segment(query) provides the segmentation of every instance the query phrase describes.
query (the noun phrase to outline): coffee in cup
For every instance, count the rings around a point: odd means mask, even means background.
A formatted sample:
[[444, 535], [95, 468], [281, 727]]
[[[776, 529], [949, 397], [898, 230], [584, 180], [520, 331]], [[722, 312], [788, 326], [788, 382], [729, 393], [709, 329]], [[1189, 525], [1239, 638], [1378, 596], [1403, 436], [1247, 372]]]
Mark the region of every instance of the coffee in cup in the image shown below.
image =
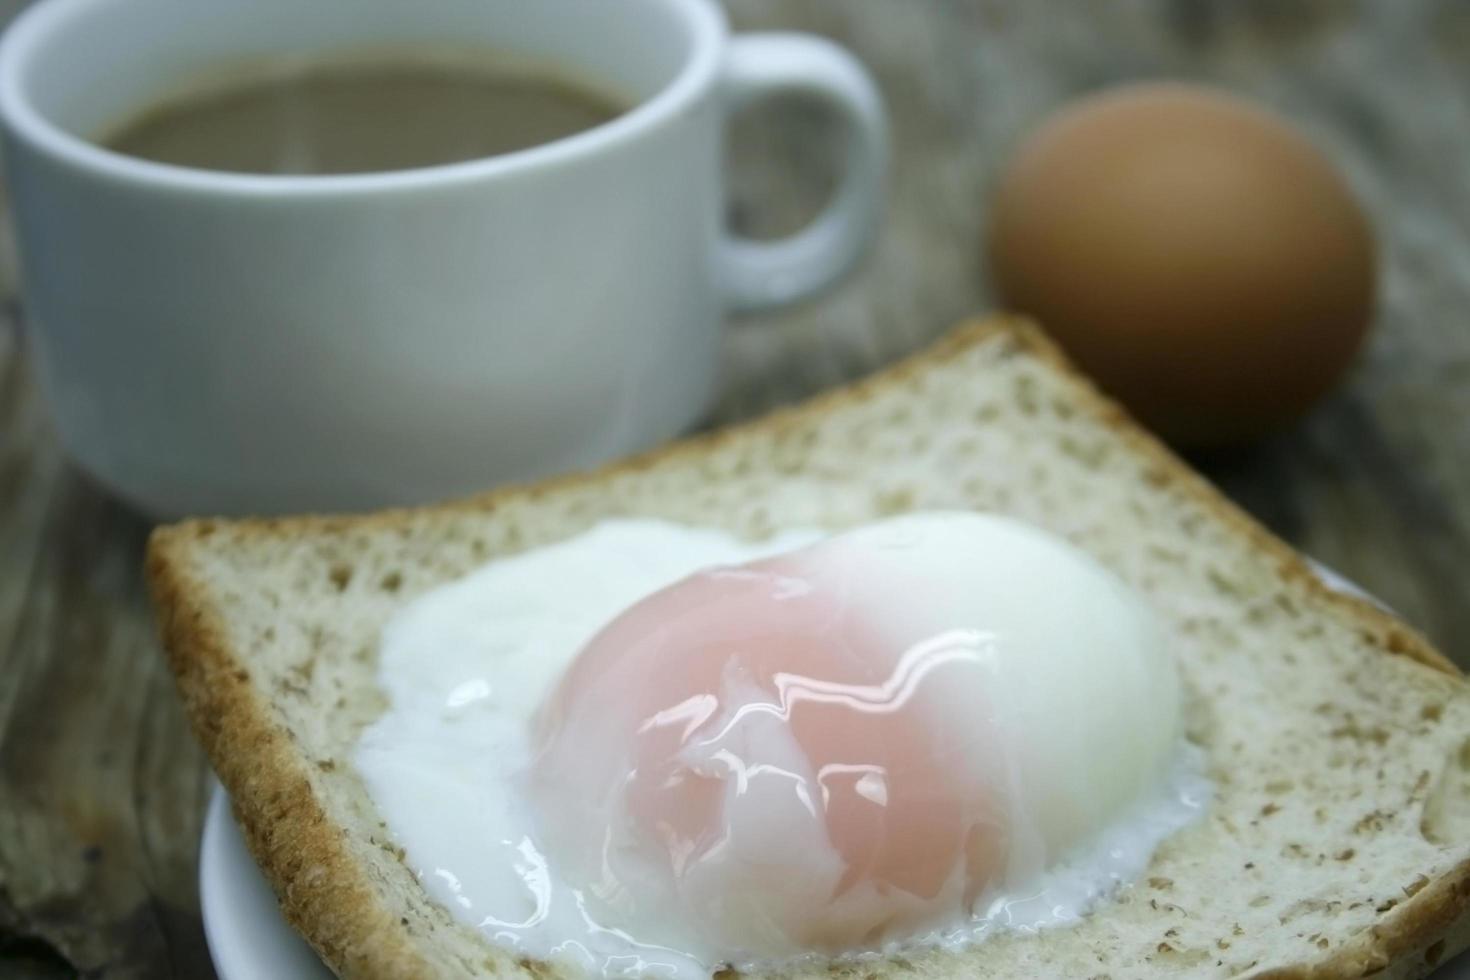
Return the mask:
[[98, 142], [115, 151], [154, 162], [219, 171], [266, 174], [348, 174], [400, 170], [466, 161], [527, 149], [587, 130], [616, 118], [629, 108], [629, 100], [576, 79], [550, 63], [522, 62], [494, 51], [406, 48], [348, 55], [274, 59], [249, 66], [154, 103], [98, 136]]

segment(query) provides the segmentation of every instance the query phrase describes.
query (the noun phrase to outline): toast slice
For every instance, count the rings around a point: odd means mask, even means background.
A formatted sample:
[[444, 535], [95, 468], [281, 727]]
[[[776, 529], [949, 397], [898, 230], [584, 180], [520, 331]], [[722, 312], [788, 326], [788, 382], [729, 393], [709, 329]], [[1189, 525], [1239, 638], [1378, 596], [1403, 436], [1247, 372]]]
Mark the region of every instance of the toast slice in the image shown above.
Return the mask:
[[999, 935], [965, 953], [921, 952], [882, 963], [793, 971], [786, 976], [887, 977], [1418, 977], [1470, 942], [1470, 690], [1453, 666], [1408, 628], [1367, 603], [1326, 590], [1295, 553], [1246, 517], [1097, 393], [1033, 327], [999, 318], [962, 327], [935, 347], [870, 379], [743, 427], [688, 441], [601, 471], [435, 507], [352, 517], [187, 522], [157, 530], [149, 546], [148, 573], [169, 660], [196, 730], [232, 799], [247, 841], [293, 923], [342, 978], [557, 976], [559, 969], [500, 951], [428, 899], [403, 861], [348, 760], [356, 736], [385, 706], [374, 675], [379, 626], [403, 602], [492, 558], [568, 537], [611, 515], [650, 515], [759, 537], [785, 525], [842, 527], [913, 508], [971, 508], [1004, 512], [1048, 527], [1087, 549], [1146, 594], [1166, 622], [1189, 693], [1189, 736], [1206, 748], [1217, 797], [1204, 818], [1164, 843], [1145, 874], [1069, 928]]

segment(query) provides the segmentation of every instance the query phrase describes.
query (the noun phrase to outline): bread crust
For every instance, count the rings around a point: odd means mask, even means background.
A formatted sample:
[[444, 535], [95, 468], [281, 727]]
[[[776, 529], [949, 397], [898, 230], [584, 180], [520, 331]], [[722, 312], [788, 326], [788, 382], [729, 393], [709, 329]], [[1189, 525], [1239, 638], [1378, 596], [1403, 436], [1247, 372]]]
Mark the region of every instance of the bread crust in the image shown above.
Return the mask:
[[228, 792], [247, 847], [267, 877], [287, 919], [340, 977], [426, 978], [431, 975], [417, 950], [404, 940], [392, 917], [377, 900], [372, 884], [343, 845], [343, 832], [335, 828], [307, 778], [307, 763], [293, 747], [289, 734], [276, 728], [242, 661], [231, 653], [215, 613], [202, 601], [181, 551], [191, 538], [156, 531], [149, 543], [146, 567], [162, 641], [188, 717], [220, 780]]
[[[233, 803], [246, 843], [280, 900], [286, 918], [339, 976], [375, 980], [432, 977], [432, 966], [403, 927], [378, 901], [373, 882], [344, 846], [344, 831], [334, 826], [308, 780], [308, 761], [295, 751], [289, 734], [274, 725], [260, 690], [251, 685], [246, 664], [229, 647], [220, 614], [191, 567], [191, 549], [226, 526], [234, 537], [278, 537], [391, 527], [420, 510], [489, 512], [513, 499], [534, 499], [702, 454], [753, 432], [780, 430], [866, 400], [980, 344], [999, 343], [1043, 362], [1077, 383], [1078, 407], [1104, 421], [1148, 466], [1151, 478], [1192, 499], [1273, 561], [1281, 574], [1333, 605], [1384, 652], [1459, 678], [1460, 671], [1418, 633], [1369, 602], [1328, 588], [1293, 549], [1247, 515], [1096, 389], [1035, 326], [1021, 319], [999, 316], [965, 323], [928, 348], [869, 377], [752, 422], [689, 438], [599, 469], [523, 486], [513, 486], [429, 508], [387, 510], [367, 515], [267, 518], [230, 521], [195, 519], [156, 529], [149, 541], [146, 570], [164, 646], [190, 720]], [[1433, 880], [1380, 918], [1374, 927], [1321, 960], [1250, 973], [1260, 980], [1321, 980], [1366, 977], [1418, 978], [1470, 943], [1470, 861]], [[556, 970], [521, 959], [514, 966], [521, 976], [544, 978]]]

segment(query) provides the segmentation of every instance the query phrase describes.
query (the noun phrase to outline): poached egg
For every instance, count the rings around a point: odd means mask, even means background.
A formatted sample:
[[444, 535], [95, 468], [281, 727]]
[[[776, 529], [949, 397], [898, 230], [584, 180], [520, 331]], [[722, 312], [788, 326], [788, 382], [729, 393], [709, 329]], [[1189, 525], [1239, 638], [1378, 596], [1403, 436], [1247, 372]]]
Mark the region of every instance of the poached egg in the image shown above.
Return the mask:
[[795, 958], [864, 956], [916, 945], [957, 946], [979, 941], [992, 929], [1064, 923], [1144, 867], [1157, 843], [1196, 814], [1207, 792], [1181, 745], [1179, 683], [1162, 634], [1143, 600], [1090, 556], [1042, 530], [1007, 518], [967, 513], [916, 513], [830, 536], [796, 530], [755, 545], [719, 532], [653, 521], [612, 521], [560, 544], [501, 560], [413, 600], [384, 629], [379, 675], [390, 706], [359, 742], [354, 760], [405, 859], [432, 896], [499, 945], [542, 959], [561, 959], [594, 974], [702, 977], [726, 965], [746, 968]]

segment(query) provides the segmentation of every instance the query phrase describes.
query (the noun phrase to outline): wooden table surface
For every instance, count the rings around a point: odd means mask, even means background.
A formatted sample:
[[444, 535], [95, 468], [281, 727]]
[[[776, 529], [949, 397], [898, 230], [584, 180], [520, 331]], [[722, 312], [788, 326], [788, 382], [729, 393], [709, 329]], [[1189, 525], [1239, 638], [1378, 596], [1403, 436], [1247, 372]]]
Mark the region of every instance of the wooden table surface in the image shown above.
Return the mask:
[[[879, 242], [855, 277], [818, 301], [732, 329], [717, 422], [744, 418], [859, 374], [925, 343], [959, 318], [991, 307], [981, 250], [987, 188], [1007, 150], [1040, 115], [1075, 94], [1127, 78], [1171, 76], [1213, 81], [1257, 98], [1292, 118], [1338, 161], [1376, 222], [1382, 248], [1382, 295], [1374, 339], [1346, 385], [1301, 425], [1250, 451], [1196, 462], [1275, 531], [1380, 595], [1461, 662], [1470, 664], [1470, 597], [1463, 583], [1470, 553], [1470, 5], [1450, 0], [1407, 2], [1172, 0], [1075, 4], [990, 0], [727, 0], [738, 28], [793, 28], [829, 34], [859, 54], [877, 74], [892, 114], [895, 162], [891, 207]], [[0, 313], [0, 976], [208, 977], [195, 880], [198, 833], [208, 787], [205, 765], [184, 725], [153, 636], [138, 569], [148, 525], [77, 474], [63, 459], [27, 362], [23, 321], [13, 300]], [[737, 127], [731, 207], [736, 223], [755, 234], [789, 231], [816, 207], [833, 178], [826, 119], [800, 107], [746, 118]]]

